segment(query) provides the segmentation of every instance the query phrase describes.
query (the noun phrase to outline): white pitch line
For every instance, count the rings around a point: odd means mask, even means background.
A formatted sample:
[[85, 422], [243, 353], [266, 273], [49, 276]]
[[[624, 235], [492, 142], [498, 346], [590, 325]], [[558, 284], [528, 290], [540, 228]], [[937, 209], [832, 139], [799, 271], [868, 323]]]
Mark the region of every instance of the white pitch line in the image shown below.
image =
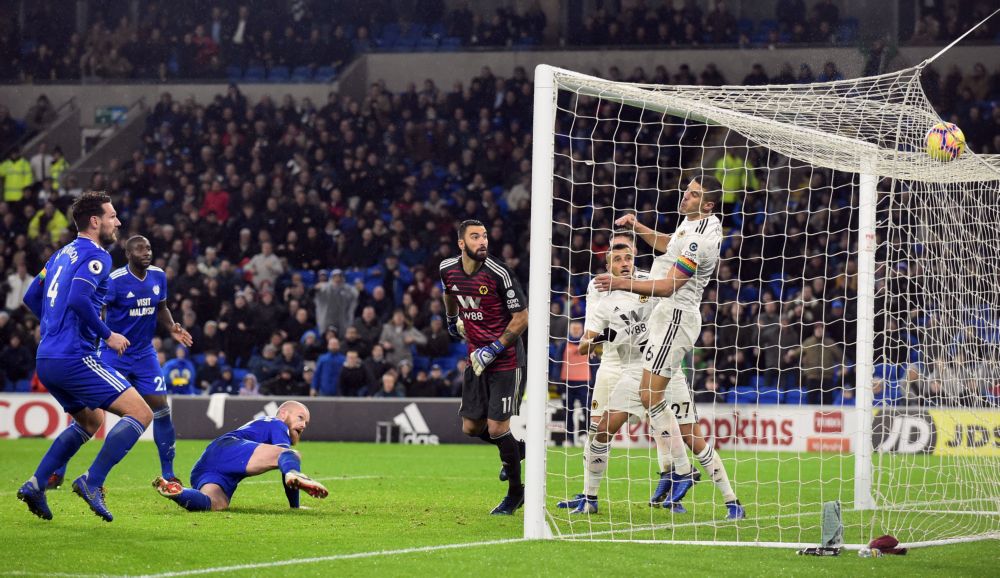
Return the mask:
[[519, 543], [527, 540], [523, 538], [430, 546], [388, 550], [363, 552], [306, 558], [291, 559], [272, 562], [266, 562], [214, 567], [144, 575], [135, 578], [164, 578], [260, 569], [345, 560], [412, 554], [475, 547]]

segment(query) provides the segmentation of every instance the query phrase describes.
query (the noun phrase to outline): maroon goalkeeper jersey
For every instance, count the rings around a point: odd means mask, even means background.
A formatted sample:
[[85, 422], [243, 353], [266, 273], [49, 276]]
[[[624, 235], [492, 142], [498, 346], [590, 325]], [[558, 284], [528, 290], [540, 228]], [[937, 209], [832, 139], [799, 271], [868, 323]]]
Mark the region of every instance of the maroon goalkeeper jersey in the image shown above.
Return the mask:
[[[445, 294], [455, 296], [459, 306], [459, 315], [464, 324], [468, 353], [490, 344], [499, 339], [512, 318], [512, 314], [527, 309], [527, 303], [518, 279], [504, 263], [489, 256], [472, 275], [467, 275], [463, 269], [461, 257], [452, 257], [441, 262], [439, 271]], [[490, 372], [512, 370], [525, 365], [526, 358], [520, 336], [513, 347], [509, 347], [486, 369]]]

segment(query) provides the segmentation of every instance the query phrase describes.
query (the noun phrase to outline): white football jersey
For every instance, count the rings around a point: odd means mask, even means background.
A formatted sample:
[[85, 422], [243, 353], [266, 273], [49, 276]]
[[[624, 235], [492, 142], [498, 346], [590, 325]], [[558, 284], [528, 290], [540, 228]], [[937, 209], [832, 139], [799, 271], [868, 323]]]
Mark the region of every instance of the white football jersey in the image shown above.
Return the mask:
[[[596, 325], [594, 316], [602, 300], [616, 293], [628, 293], [623, 291], [616, 291], [610, 292], [597, 290], [592, 279], [588, 286], [585, 304], [585, 330]], [[619, 367], [621, 362], [617, 351], [613, 348], [605, 347], [601, 356], [601, 367]], [[636, 269], [633, 276], [637, 279], [649, 279], [649, 273], [645, 271]], [[595, 330], [599, 333], [604, 329]]]
[[604, 294], [594, 309], [588, 308], [586, 330], [601, 333], [609, 328], [609, 341], [604, 344], [601, 364], [603, 368], [612, 358], [619, 365], [624, 373], [642, 375], [643, 355], [648, 337], [648, 326], [647, 322], [655, 304], [651, 298], [620, 290]]
[[720, 257], [720, 248], [723, 236], [721, 221], [714, 214], [703, 219], [695, 220], [683, 219], [671, 239], [664, 254], [655, 257], [650, 273], [650, 279], [664, 279], [672, 267], [682, 268], [692, 274], [688, 282], [666, 300], [672, 306], [680, 310], [698, 312], [705, 288], [711, 280]]

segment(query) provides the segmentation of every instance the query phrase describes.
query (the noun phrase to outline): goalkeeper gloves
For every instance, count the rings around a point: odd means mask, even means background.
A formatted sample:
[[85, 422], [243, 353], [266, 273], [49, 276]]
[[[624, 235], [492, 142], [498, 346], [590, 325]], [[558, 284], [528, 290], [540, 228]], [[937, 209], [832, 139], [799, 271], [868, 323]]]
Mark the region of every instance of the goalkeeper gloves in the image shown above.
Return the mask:
[[499, 339], [491, 344], [475, 350], [469, 355], [473, 370], [476, 376], [480, 376], [485, 370], [506, 348]]
[[457, 314], [453, 316], [449, 315], [447, 317], [447, 323], [448, 333], [453, 337], [460, 339], [464, 339], [465, 337], [464, 324]]
[[613, 342], [617, 335], [617, 331], [607, 326], [602, 332], [593, 338], [592, 343], [596, 345], [597, 344], [607, 342]]

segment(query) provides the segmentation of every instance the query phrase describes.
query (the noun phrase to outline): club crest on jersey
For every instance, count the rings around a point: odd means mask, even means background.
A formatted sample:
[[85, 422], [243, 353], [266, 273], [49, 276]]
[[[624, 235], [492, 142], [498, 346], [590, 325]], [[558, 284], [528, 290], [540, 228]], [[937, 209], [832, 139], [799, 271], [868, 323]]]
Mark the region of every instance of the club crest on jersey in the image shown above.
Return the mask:
[[481, 285], [478, 290], [480, 294], [485, 295], [488, 293], [488, 287], [484, 285]]
[[649, 296], [645, 295], [640, 295], [638, 300], [640, 303], [644, 303], [648, 302], [649, 298]]
[[157, 285], [153, 287], [153, 293], [158, 296], [160, 293], [160, 287]]
[[88, 263], [88, 269], [92, 274], [96, 275], [100, 274], [103, 269], [102, 263], [98, 260], [93, 260]]

